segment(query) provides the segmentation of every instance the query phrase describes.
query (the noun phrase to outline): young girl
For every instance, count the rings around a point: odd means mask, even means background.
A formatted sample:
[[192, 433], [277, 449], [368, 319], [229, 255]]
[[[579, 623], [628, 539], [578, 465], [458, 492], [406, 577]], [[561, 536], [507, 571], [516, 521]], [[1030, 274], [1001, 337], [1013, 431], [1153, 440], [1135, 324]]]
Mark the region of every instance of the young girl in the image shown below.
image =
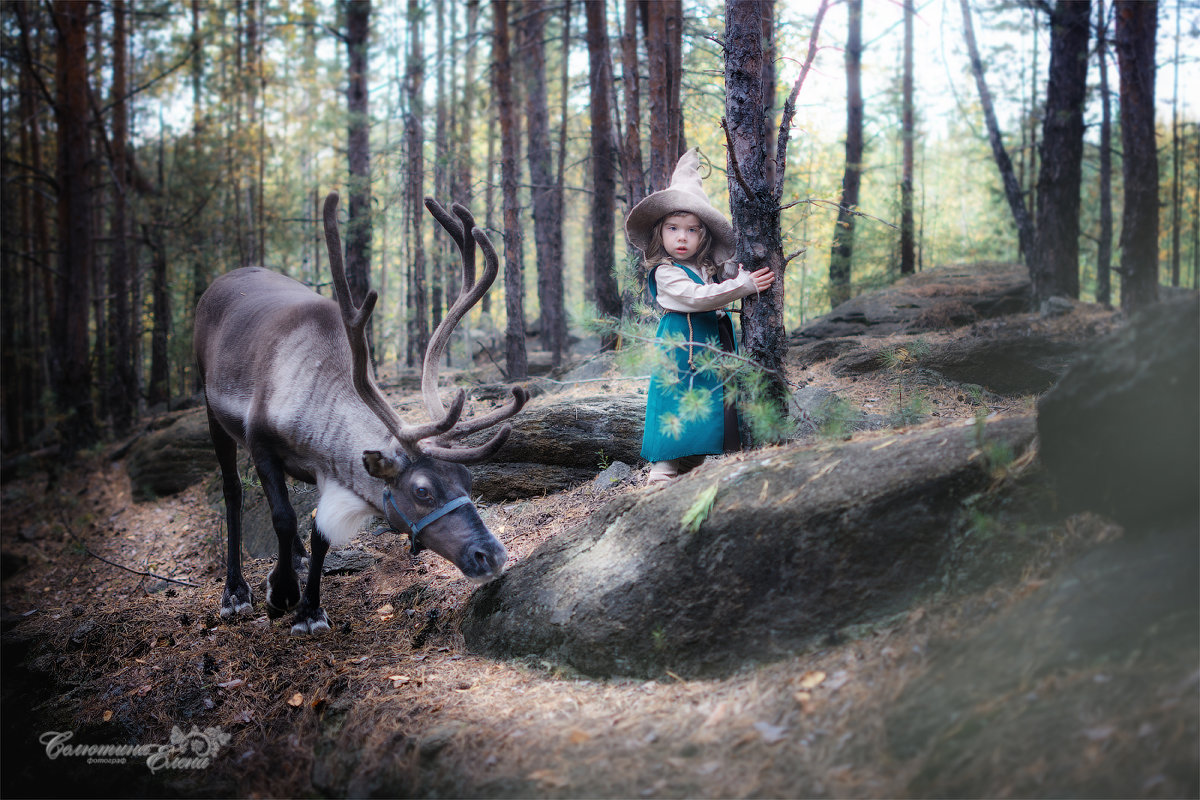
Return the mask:
[[[698, 355], [709, 345], [736, 352], [732, 325], [722, 306], [770, 287], [775, 279], [768, 267], [752, 273], [740, 268], [723, 268], [734, 254], [734, 228], [709, 201], [700, 181], [698, 150], [692, 149], [680, 158], [668, 188], [648, 196], [632, 209], [624, 224], [629, 241], [643, 251], [650, 292], [664, 312], [656, 336], [677, 335], [685, 344], [670, 348], [677, 371], [674, 381], [651, 378], [641, 456], [652, 462], [649, 483], [665, 482], [702, 464], [706, 456], [741, 449], [736, 409], [725, 404], [722, 381], [710, 371], [698, 372]], [[711, 393], [706, 413], [688, 418], [680, 414], [680, 399], [689, 388]], [[680, 421], [678, 425], [663, 426], [666, 419]]]

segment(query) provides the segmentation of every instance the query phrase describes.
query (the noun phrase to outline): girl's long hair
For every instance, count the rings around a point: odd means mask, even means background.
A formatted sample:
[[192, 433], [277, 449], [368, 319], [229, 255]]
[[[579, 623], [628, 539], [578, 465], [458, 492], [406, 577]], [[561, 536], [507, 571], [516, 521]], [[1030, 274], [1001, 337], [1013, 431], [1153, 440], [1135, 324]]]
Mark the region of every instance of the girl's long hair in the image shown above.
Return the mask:
[[[662, 245], [662, 227], [669, 217], [693, 213], [689, 211], [679, 210], [664, 215], [653, 227], [645, 253], [643, 263], [647, 272], [660, 265], [674, 263], [673, 258]], [[712, 257], [714, 239], [708, 235], [707, 227], [700, 220], [701, 236], [699, 245], [692, 261], [701, 271], [701, 277], [706, 281], [711, 281], [719, 268]]]

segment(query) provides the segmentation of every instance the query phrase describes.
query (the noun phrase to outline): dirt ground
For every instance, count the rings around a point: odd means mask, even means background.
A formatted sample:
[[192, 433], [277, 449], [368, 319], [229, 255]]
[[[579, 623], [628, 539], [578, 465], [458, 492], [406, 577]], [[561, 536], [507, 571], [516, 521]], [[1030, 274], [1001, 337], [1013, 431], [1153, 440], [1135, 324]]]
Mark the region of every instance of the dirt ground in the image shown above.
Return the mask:
[[[972, 592], [942, 594], [884, 624], [834, 637], [800, 656], [745, 667], [733, 676], [690, 681], [668, 674], [658, 680], [594, 679], [537, 658], [499, 662], [466, 652], [456, 622], [472, 588], [452, 566], [427, 552], [413, 558], [400, 534], [362, 534], [354, 544], [379, 559], [366, 571], [325, 577], [322, 596], [334, 630], [316, 638], [290, 637], [287, 619], [270, 624], [260, 603], [269, 560], [245, 564], [257, 601], [251, 618], [226, 623], [216, 615], [224, 579], [222, 514], [202, 485], [149, 504], [133, 502], [123, 466], [102, 450], [82, 456], [54, 480], [40, 472], [3, 486], [4, 795], [377, 796], [592, 797], [867, 797], [904, 795], [922, 762], [890, 756], [884, 719], [903, 688], [926, 671], [933, 653], [968, 635], [1043, 585], [1067, 551], [1114, 534], [1102, 521], [1077, 521], [1050, 529], [1018, 572]], [[516, 562], [611, 499], [581, 487], [561, 494], [480, 508]], [[117, 765], [62, 751], [53, 759], [45, 737], [51, 731], [72, 731], [74, 744], [163, 743], [211, 731], [211, 759], [152, 771], [140, 753]], [[793, 379], [835, 390], [867, 411], [893, 402], [895, 376], [835, 379], [818, 367]], [[978, 401], [955, 387], [926, 387], [932, 426], [974, 416]], [[998, 402], [995, 411], [1030, 409], [1032, 397]], [[1003, 797], [1012, 787], [997, 784], [990, 793]]]

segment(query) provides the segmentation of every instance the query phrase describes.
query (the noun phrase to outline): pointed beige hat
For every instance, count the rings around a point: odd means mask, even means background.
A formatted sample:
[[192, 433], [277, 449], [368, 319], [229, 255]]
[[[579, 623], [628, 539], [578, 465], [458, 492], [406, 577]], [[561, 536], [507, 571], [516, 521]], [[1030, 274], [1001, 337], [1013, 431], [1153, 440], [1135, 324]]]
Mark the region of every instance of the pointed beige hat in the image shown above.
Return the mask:
[[712, 257], [715, 263], [719, 265], [732, 258], [735, 252], [735, 234], [731, 224], [710, 202], [703, 188], [699, 170], [699, 149], [694, 147], [681, 156], [676, 166], [669, 187], [646, 197], [631, 210], [625, 221], [626, 235], [631, 244], [645, 252], [654, 228], [658, 221], [669, 214], [679, 211], [692, 213], [701, 219], [713, 241]]

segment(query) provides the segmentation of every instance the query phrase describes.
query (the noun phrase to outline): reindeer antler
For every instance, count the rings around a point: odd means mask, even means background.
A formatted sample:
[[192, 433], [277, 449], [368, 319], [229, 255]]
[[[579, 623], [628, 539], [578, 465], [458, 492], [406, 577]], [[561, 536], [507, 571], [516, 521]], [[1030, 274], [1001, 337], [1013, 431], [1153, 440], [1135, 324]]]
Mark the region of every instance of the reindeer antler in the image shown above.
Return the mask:
[[465, 402], [465, 393], [460, 391], [448, 411], [431, 418], [432, 422], [421, 425], [411, 425], [404, 422], [382, 395], [371, 373], [366, 333], [366, 327], [378, 298], [376, 290], [369, 290], [360, 307], [356, 306], [351, 297], [342, 256], [337, 220], [338, 192], [329, 192], [323, 207], [323, 223], [335, 295], [342, 317], [352, 355], [352, 380], [358, 395], [403, 446], [415, 452], [424, 452], [434, 455], [431, 451], [439, 448], [420, 445], [421, 440], [445, 434], [459, 421]]
[[[458, 322], [492, 285], [498, 273], [498, 257], [492, 244], [466, 208], [456, 203], [453, 207], [457, 220], [435, 201], [427, 197], [425, 202], [430, 211], [451, 235], [462, 254], [462, 287], [453, 306], [435, 330], [426, 352], [422, 373], [422, 394], [431, 422], [419, 425], [405, 423], [382, 395], [371, 373], [366, 334], [366, 326], [378, 299], [377, 291], [370, 289], [359, 307], [351, 298], [342, 255], [337, 219], [338, 192], [327, 195], [323, 210], [323, 222], [335, 294], [352, 353], [352, 378], [357, 394], [405, 449], [447, 461], [468, 463], [488, 458], [503, 446], [512, 429], [504, 424], [487, 443], [473, 447], [451, 447], [452, 442], [471, 433], [488, 428], [516, 414], [528, 399], [528, 394], [520, 386], [512, 389], [513, 399], [507, 406], [485, 415], [459, 423], [465, 403], [465, 392], [460, 388], [448, 410], [443, 406], [437, 391], [439, 361]], [[484, 251], [486, 266], [482, 280], [475, 282], [475, 243]]]
[[[432, 335], [424, 360], [422, 372], [422, 395], [427, 412], [432, 420], [442, 418], [446, 412], [437, 391], [440, 361], [454, 329], [458, 323], [489, 289], [498, 275], [499, 259], [490, 238], [476, 225], [474, 217], [466, 207], [457, 203], [452, 204], [453, 216], [433, 198], [426, 197], [424, 202], [428, 210], [452, 237], [461, 254], [462, 279], [458, 297]], [[470, 434], [493, 426], [515, 415], [530, 397], [522, 387], [512, 387], [512, 399], [507, 405], [488, 414], [462, 421], [436, 439], [441, 444], [447, 445]], [[488, 443], [475, 448], [445, 448], [455, 453], [466, 453], [485, 450], [490, 454], [499, 448], [507, 438], [511, 429], [505, 424]], [[476, 243], [485, 255], [485, 269], [479, 281], [475, 281], [475, 247]]]

